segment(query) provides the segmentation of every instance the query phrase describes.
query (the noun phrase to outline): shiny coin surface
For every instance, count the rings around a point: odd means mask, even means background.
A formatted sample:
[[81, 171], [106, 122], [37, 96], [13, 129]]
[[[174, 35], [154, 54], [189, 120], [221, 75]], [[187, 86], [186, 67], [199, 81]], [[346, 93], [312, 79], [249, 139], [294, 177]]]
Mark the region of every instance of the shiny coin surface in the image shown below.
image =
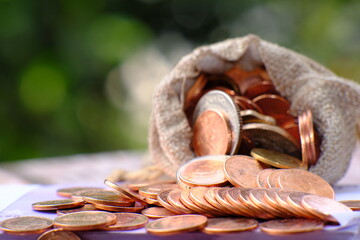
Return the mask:
[[307, 163], [310, 165], [315, 165], [318, 157], [316, 153], [315, 140], [315, 135], [314, 131], [312, 114], [310, 110], [308, 110], [303, 113], [299, 115], [298, 119], [299, 123], [299, 129], [301, 144], [303, 162]]
[[213, 90], [203, 95], [197, 104], [193, 114], [193, 122], [195, 122], [198, 117], [204, 112], [208, 110], [216, 110], [221, 112], [226, 119], [228, 119], [228, 125], [230, 129], [231, 133], [231, 145], [229, 153], [230, 155], [236, 153], [240, 144], [240, 137], [242, 122], [239, 111], [238, 107], [230, 96], [223, 92], [218, 90]]
[[112, 231], [127, 230], [131, 230], [138, 229], [144, 227], [147, 223], [149, 218], [145, 216], [140, 214], [132, 213], [113, 213], [117, 216], [117, 220], [115, 224], [100, 228], [102, 229], [100, 230]]
[[290, 103], [284, 98], [278, 95], [272, 94], [264, 94], [254, 98], [253, 101], [255, 103], [263, 110], [264, 114], [269, 115], [275, 117], [279, 115], [288, 114], [290, 107]]
[[64, 197], [68, 197], [69, 198], [75, 193], [81, 191], [98, 190], [102, 190], [102, 188], [90, 187], [73, 187], [69, 188], [63, 188], [59, 189], [56, 191], [57, 195]]
[[231, 183], [235, 186], [248, 188], [257, 187], [256, 179], [258, 174], [267, 167], [251, 157], [243, 155], [236, 155], [232, 156], [226, 160], [223, 168], [227, 179]]
[[59, 229], [52, 229], [42, 234], [37, 240], [82, 240], [76, 234], [72, 232]]
[[269, 186], [267, 181], [268, 177], [272, 172], [276, 170], [277, 169], [271, 168], [267, 168], [269, 169], [265, 169], [260, 172], [257, 176], [256, 180], [257, 182], [257, 186], [261, 188], [268, 188], [271, 186]]
[[182, 203], [180, 199], [181, 199], [181, 194], [182, 190], [180, 189], [174, 189], [168, 193], [167, 202], [175, 208], [177, 209], [177, 212], [185, 213], [186, 214], [194, 213], [194, 211], [188, 208]]
[[71, 231], [81, 231], [98, 229], [107, 226], [115, 224], [117, 220], [117, 216], [115, 214], [101, 211], [86, 211], [82, 212], [69, 213], [65, 215], [59, 216], [54, 219], [54, 225], [58, 228]]
[[219, 111], [208, 110], [201, 113], [195, 121], [193, 128], [193, 136], [192, 140], [193, 146], [194, 151], [197, 156], [212, 155], [223, 155], [228, 154], [231, 146], [231, 132], [229, 126], [228, 121], [224, 115]]
[[151, 207], [149, 208], [144, 209], [141, 213], [149, 218], [161, 218], [165, 217], [179, 215], [163, 207]]
[[105, 179], [104, 183], [108, 186], [121, 193], [134, 200], [142, 203], [146, 205], [147, 204], [143, 197], [142, 197], [138, 195], [133, 193], [125, 187], [118, 184], [107, 179]]
[[177, 178], [182, 182], [189, 186], [208, 186], [206, 187], [215, 186], [222, 186], [227, 183], [227, 179], [223, 171], [223, 167], [225, 160], [230, 156], [221, 155], [216, 156], [207, 156], [196, 158], [188, 162], [181, 166], [177, 173]]
[[139, 190], [139, 194], [144, 197], [151, 198], [157, 198], [158, 193], [164, 190], [171, 189], [179, 188], [178, 184], [174, 183], [159, 183], [157, 184], [153, 184], [146, 186], [141, 187]]
[[279, 176], [280, 175], [282, 171], [286, 171], [283, 169], [277, 169], [273, 171], [268, 175], [267, 180], [267, 184], [269, 188], [278, 188], [279, 186], [278, 180]]
[[206, 213], [208, 212], [197, 205], [191, 200], [189, 196], [190, 192], [190, 189], [185, 189], [181, 191], [180, 198], [181, 203], [182, 203], [189, 209], [197, 213], [207, 216], [211, 216], [213, 215]]
[[310, 219], [292, 218], [288, 218], [290, 219], [280, 219], [267, 221], [263, 223], [260, 224], [260, 230], [266, 232], [270, 234], [290, 234], [297, 233], [314, 231], [323, 229], [324, 225], [322, 221]]
[[208, 220], [207, 217], [200, 215], [190, 214], [188, 215], [182, 215], [174, 216], [158, 219], [154, 221], [147, 224], [146, 227], [147, 232], [158, 235], [166, 235], [186, 232], [198, 230], [204, 228], [206, 225]]
[[286, 200], [287, 200], [287, 202], [292, 208], [296, 209], [297, 213], [303, 217], [306, 218], [314, 219], [318, 219], [319, 218], [312, 214], [307, 209], [303, 207], [301, 203], [304, 196], [309, 195], [308, 193], [298, 192], [293, 192], [289, 194]]
[[2, 230], [7, 233], [12, 234], [20, 235], [37, 234], [44, 232], [51, 228], [53, 226], [53, 222], [51, 219], [40, 217], [26, 216], [24, 217], [18, 217], [7, 219], [1, 222], [0, 225], [0, 230]]
[[99, 210], [102, 210], [114, 212], [125, 212], [136, 213], [140, 212], [145, 208], [144, 204], [143, 204], [139, 202], [135, 202], [134, 206], [127, 207], [125, 206], [121, 206], [107, 205], [94, 203], [93, 206]]
[[339, 202], [345, 205], [354, 211], [360, 211], [360, 200], [344, 200], [342, 201]]
[[134, 191], [140, 191], [138, 190], [142, 187], [145, 187], [150, 185], [161, 184], [170, 184], [175, 183], [175, 181], [169, 180], [167, 181], [155, 180], [153, 181], [132, 181], [128, 183], [126, 185], [129, 190]]
[[260, 95], [267, 94], [277, 94], [277, 90], [276, 92], [274, 85], [270, 82], [266, 81], [260, 81], [262, 82], [255, 83], [248, 87], [244, 94], [247, 97], [252, 99]]
[[235, 102], [239, 107], [242, 110], [248, 110], [246, 109], [254, 110], [260, 113], [263, 113], [262, 109], [256, 104], [251, 100], [243, 96], [235, 96], [233, 97]]
[[62, 215], [75, 212], [88, 211], [98, 210], [94, 207], [94, 205], [92, 204], [85, 204], [84, 206], [70, 209], [61, 209], [56, 211], [57, 215]]
[[317, 195], [333, 199], [335, 198], [335, 194], [333, 189], [330, 184], [325, 181], [324, 179], [317, 175], [308, 171], [300, 169], [286, 169], [281, 172], [278, 179], [279, 188], [286, 190], [296, 191], [308, 193]]
[[274, 125], [276, 125], [276, 121], [273, 117], [265, 115], [262, 114], [254, 110], [248, 109], [246, 110], [241, 110], [240, 113], [241, 116], [243, 121], [243, 124], [254, 123], [264, 123]]
[[125, 195], [113, 190], [93, 190], [91, 191], [87, 191], [80, 193], [83, 197], [84, 201], [89, 202], [87, 203], [100, 204], [118, 206], [133, 206], [135, 201], [131, 199]]
[[172, 212], [180, 214], [182, 214], [182, 212], [177, 209], [170, 204], [169, 204], [167, 199], [168, 197], [169, 192], [173, 190], [165, 190], [159, 193], [157, 198], [160, 205]]
[[343, 204], [339, 202], [332, 199], [318, 196], [314, 195], [307, 195], [302, 198], [301, 204], [314, 215], [319, 217], [320, 218], [325, 221], [336, 222], [337, 222], [336, 217], [335, 219], [334, 215], [340, 213], [344, 214], [345, 213], [349, 213], [353, 212], [350, 208]]
[[265, 198], [265, 194], [267, 190], [268, 189], [260, 188], [255, 188], [250, 191], [249, 198], [255, 205], [267, 212], [277, 217], [286, 218], [290, 216], [284, 214], [275, 207], [274, 207], [266, 202]]
[[207, 190], [204, 196], [204, 197], [209, 203], [211, 205], [215, 208], [219, 210], [227, 215], [234, 215], [234, 213], [221, 204], [216, 200], [216, 197], [217, 191], [221, 188], [217, 187], [212, 187]]
[[214, 216], [222, 216], [227, 214], [225, 213], [224, 213], [216, 208], [215, 208], [205, 199], [205, 195], [209, 188], [205, 187], [194, 187], [189, 190], [189, 197], [194, 203], [195, 204], [201, 208], [207, 211], [207, 212], [211, 212]]
[[258, 148], [254, 148], [251, 152], [251, 156], [253, 156], [256, 160], [261, 161], [261, 162], [272, 166], [278, 168], [300, 168], [302, 163], [301, 160], [291, 156], [290, 155], [275, 151], [266, 149]]
[[79, 207], [84, 205], [85, 204], [84, 201], [76, 201], [69, 199], [61, 199], [59, 200], [53, 200], [37, 202], [32, 204], [32, 209], [40, 211], [45, 211], [62, 209], [66, 209]]
[[261, 123], [251, 123], [243, 126], [243, 133], [251, 139], [255, 144], [256, 148], [262, 148], [284, 153], [296, 157], [301, 157], [300, 151], [300, 147], [296, 139], [285, 130], [277, 126]]
[[237, 232], [251, 230], [257, 228], [258, 224], [258, 221], [254, 219], [246, 218], [209, 218], [208, 221], [207, 225], [203, 230], [203, 232], [212, 234], [225, 233]]
[[265, 219], [271, 219], [276, 217], [270, 213], [265, 211], [252, 202], [250, 198], [250, 192], [254, 189], [250, 188], [241, 188], [239, 192], [239, 201], [253, 213], [252, 217], [256, 218]]
[[236, 205], [231, 204], [231, 202], [226, 199], [228, 198], [226, 198], [228, 190], [230, 190], [230, 188], [218, 188], [215, 192], [215, 199], [223, 206], [233, 213], [232, 215], [234, 215], [247, 216], [246, 212], [243, 212], [243, 209], [240, 208]]

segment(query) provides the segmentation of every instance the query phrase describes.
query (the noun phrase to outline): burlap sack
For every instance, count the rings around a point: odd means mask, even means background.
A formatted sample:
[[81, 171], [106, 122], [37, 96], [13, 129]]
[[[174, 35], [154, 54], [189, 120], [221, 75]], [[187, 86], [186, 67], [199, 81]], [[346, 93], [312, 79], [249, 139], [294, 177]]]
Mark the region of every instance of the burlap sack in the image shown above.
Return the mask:
[[343, 176], [349, 165], [351, 154], [356, 142], [356, 125], [360, 110], [360, 86], [355, 83], [337, 76], [329, 70], [312, 60], [302, 55], [272, 43], [265, 41], [254, 35], [248, 35], [244, 37], [230, 39], [214, 44], [197, 48], [191, 53], [183, 58], [161, 82], [155, 90], [153, 98], [153, 108], [150, 123], [149, 145], [151, 157], [158, 168], [170, 176], [174, 177], [179, 166], [195, 157], [190, 145], [192, 136], [192, 132], [183, 109], [184, 99], [186, 92], [194, 83], [200, 72], [215, 73], [221, 73], [231, 68], [236, 64], [240, 64], [242, 68], [250, 70], [260, 64], [264, 64], [278, 92], [291, 102], [291, 113], [296, 116], [307, 108], [313, 112], [314, 123], [322, 140], [320, 157], [316, 165], [311, 167], [310, 171], [320, 175], [330, 183], [335, 183]]

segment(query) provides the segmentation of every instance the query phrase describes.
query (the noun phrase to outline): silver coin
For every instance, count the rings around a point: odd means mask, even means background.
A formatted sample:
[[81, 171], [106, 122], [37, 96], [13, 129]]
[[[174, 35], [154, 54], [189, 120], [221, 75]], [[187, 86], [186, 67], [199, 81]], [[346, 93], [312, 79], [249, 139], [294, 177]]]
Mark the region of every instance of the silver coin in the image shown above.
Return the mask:
[[262, 114], [254, 110], [248, 109], [246, 110], [242, 110], [241, 109], [240, 114], [242, 118], [243, 124], [250, 123], [264, 123], [274, 125], [276, 125], [276, 121], [275, 118], [272, 117], [267, 115]]
[[212, 90], [203, 95], [196, 105], [193, 115], [193, 125], [196, 120], [204, 111], [211, 110], [215, 110], [219, 111], [224, 114], [224, 117], [228, 119], [232, 138], [231, 143], [229, 154], [232, 155], [236, 153], [240, 145], [241, 141], [240, 135], [242, 126], [242, 120], [240, 115], [240, 111], [238, 107], [233, 100], [229, 95], [222, 91], [216, 90]]
[[243, 125], [242, 131], [243, 129], [243, 134], [250, 138], [254, 142], [255, 147], [260, 148], [277, 151], [283, 153], [299, 158], [301, 158], [300, 147], [294, 137], [287, 132], [283, 129], [277, 126], [261, 123], [251, 123]]

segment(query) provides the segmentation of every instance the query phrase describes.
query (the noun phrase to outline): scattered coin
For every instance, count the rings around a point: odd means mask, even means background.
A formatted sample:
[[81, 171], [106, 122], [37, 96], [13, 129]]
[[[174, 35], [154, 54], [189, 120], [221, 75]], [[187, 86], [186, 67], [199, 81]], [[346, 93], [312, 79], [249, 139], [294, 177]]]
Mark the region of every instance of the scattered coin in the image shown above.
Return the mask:
[[115, 224], [100, 228], [102, 229], [100, 230], [113, 231], [118, 231], [131, 230], [138, 229], [144, 227], [147, 223], [149, 218], [143, 215], [134, 213], [113, 213], [117, 216], [117, 220]]
[[146, 227], [147, 232], [158, 235], [166, 235], [180, 233], [188, 232], [203, 229], [206, 225], [208, 220], [206, 216], [191, 214], [186, 215], [182, 215], [174, 216], [158, 219], [154, 221], [147, 224]]
[[45, 231], [42, 235], [41, 234], [37, 240], [81, 240], [75, 233], [68, 231], [67, 231], [60, 229], [53, 229], [46, 232]]
[[62, 209], [66, 209], [78, 207], [82, 206], [85, 204], [84, 201], [76, 201], [69, 199], [59, 199], [57, 200], [53, 200], [37, 202], [32, 204], [32, 209], [40, 211], [45, 211]]
[[209, 218], [208, 221], [207, 225], [203, 230], [203, 232], [211, 234], [229, 233], [236, 232], [251, 230], [257, 228], [258, 224], [258, 221], [254, 219], [246, 218]]
[[301, 160], [298, 159], [287, 154], [271, 150], [259, 148], [253, 148], [251, 152], [251, 156], [252, 156], [257, 160], [268, 165], [270, 165], [277, 168], [299, 168], [303, 165], [302, 164]]
[[139, 202], [135, 202], [134, 206], [128, 206], [130, 207], [122, 206], [109, 205], [103, 204], [93, 203], [94, 207], [98, 209], [98, 210], [102, 210], [114, 212], [125, 212], [136, 213], [140, 212], [145, 208], [144, 204], [143, 204]]
[[141, 213], [149, 218], [161, 218], [165, 217], [179, 215], [175, 213], [171, 211], [170, 211], [163, 207], [151, 207], [149, 208], [144, 209]]
[[97, 210], [99, 209], [95, 208], [93, 204], [85, 204], [84, 206], [80, 207], [73, 208], [69, 209], [60, 209], [56, 211], [57, 215], [62, 215], [74, 212], [89, 211]]
[[54, 219], [54, 226], [61, 229], [72, 231], [80, 231], [100, 229], [100, 228], [115, 224], [117, 220], [117, 216], [112, 213], [100, 211], [86, 211], [80, 212], [71, 213], [59, 216]]
[[142, 203], [146, 205], [147, 204], [143, 197], [137, 195], [133, 193], [129, 190], [128, 190], [124, 187], [123, 187], [118, 184], [107, 179], [105, 179], [104, 183], [108, 186], [121, 193], [134, 200]]
[[345, 205], [354, 211], [360, 211], [360, 200], [344, 200], [342, 201], [339, 202]]
[[81, 191], [98, 190], [102, 190], [102, 188], [90, 187], [72, 187], [70, 188], [63, 188], [59, 189], [56, 191], [57, 195], [64, 197], [72, 198], [71, 197], [72, 195], [77, 192]]
[[290, 234], [297, 233], [314, 231], [323, 229], [324, 225], [322, 221], [310, 219], [292, 218], [288, 218], [290, 219], [280, 219], [267, 221], [260, 224], [260, 230], [266, 232], [270, 234], [277, 234], [275, 235], [282, 234]]
[[10, 234], [23, 235], [37, 234], [45, 232], [53, 226], [53, 221], [50, 219], [41, 217], [29, 216], [23, 216], [25, 217], [20, 217], [10, 218], [5, 220], [0, 223], [0, 230], [2, 230], [5, 232]]
[[99, 204], [116, 206], [120, 206], [129, 207], [134, 205], [134, 200], [131, 199], [125, 195], [121, 193], [111, 190], [92, 190], [90, 191], [86, 191], [81, 193], [82, 196], [84, 200], [85, 201], [89, 203], [95, 204]]

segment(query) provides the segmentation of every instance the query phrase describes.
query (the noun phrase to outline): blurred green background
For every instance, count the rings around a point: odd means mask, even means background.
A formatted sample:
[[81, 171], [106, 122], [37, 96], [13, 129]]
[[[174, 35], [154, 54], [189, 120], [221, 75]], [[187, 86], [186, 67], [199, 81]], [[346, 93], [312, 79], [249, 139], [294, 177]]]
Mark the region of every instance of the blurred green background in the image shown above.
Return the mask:
[[0, 0], [0, 161], [11, 161], [23, 159], [126, 149], [146, 149], [148, 119], [151, 108], [151, 95], [154, 87], [179, 59], [197, 46], [251, 33], [304, 54], [320, 62], [338, 74], [356, 81], [360, 80], [360, 1], [352, 0], [301, 1], [213, 0], [110, 0], [106, 1], [94, 0]]

